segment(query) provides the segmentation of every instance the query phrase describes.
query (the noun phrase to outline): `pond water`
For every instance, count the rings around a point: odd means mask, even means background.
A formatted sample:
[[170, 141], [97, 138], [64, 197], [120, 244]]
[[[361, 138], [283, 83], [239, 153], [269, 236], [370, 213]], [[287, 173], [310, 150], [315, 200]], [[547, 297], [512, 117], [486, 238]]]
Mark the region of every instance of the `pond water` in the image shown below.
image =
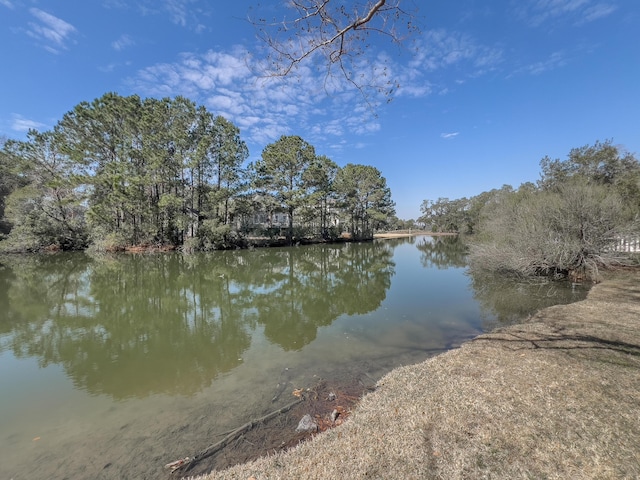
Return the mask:
[[365, 378], [374, 381], [397, 366], [419, 362], [497, 326], [517, 321], [543, 307], [583, 299], [587, 291], [563, 284], [525, 284], [493, 277], [474, 277], [467, 272], [463, 245], [456, 238], [419, 236], [408, 239], [382, 240], [367, 243], [245, 250], [192, 255], [157, 254], [92, 257], [82, 253], [3, 258], [0, 263], [0, 478], [26, 479], [55, 478], [93, 479], [164, 478], [164, 464], [201, 450], [222, 434], [291, 401], [291, 391], [326, 378], [353, 383]]

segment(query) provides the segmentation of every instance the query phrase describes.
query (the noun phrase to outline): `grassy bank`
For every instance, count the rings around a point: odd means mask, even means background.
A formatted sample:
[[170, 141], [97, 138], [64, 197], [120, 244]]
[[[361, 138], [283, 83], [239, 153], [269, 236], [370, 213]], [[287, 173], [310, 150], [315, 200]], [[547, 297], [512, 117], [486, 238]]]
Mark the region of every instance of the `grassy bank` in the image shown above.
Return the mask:
[[209, 479], [331, 479], [382, 478], [415, 479], [432, 478], [455, 479], [494, 478], [582, 478], [603, 479], [640, 478], [640, 285], [640, 272], [627, 272], [608, 279], [593, 288], [585, 301], [545, 309], [523, 323], [480, 336], [459, 348], [416, 365], [396, 369], [381, 379], [375, 392], [365, 396], [350, 419], [341, 427], [330, 430], [287, 452], [281, 452], [210, 475]]

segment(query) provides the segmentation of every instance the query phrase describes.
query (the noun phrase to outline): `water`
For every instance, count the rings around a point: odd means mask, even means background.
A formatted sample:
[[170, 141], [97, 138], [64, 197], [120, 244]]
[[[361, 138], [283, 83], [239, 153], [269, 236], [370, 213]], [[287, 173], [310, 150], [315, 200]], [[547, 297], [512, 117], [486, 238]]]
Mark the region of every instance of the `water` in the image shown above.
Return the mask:
[[586, 291], [559, 284], [520, 284], [500, 278], [469, 276], [462, 245], [456, 239], [417, 237], [410, 239], [376, 241], [372, 243], [246, 250], [184, 256], [180, 254], [127, 255], [93, 258], [83, 254], [6, 258], [0, 267], [0, 478], [119, 478], [157, 478], [165, 475], [162, 465], [203, 449], [223, 433], [291, 401], [291, 390], [311, 385], [321, 378], [352, 382], [364, 377], [375, 380], [396, 366], [419, 362], [498, 325], [514, 322], [545, 306], [583, 299]]

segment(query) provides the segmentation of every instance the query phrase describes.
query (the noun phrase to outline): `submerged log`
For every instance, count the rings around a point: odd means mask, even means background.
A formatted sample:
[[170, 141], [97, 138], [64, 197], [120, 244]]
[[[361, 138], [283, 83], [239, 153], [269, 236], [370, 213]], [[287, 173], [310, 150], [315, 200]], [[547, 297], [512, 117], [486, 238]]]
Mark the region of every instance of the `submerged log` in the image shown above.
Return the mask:
[[177, 472], [180, 474], [186, 473], [190, 470], [200, 461], [213, 455], [225, 447], [231, 442], [250, 430], [257, 425], [266, 422], [279, 415], [286, 412], [306, 399], [302, 394], [298, 399], [279, 409], [271, 412], [255, 420], [249, 422], [234, 430], [221, 440], [215, 443], [210, 445], [206, 448], [192, 457], [186, 457], [181, 460], [167, 464], [164, 468], [172, 468], [171, 474]]

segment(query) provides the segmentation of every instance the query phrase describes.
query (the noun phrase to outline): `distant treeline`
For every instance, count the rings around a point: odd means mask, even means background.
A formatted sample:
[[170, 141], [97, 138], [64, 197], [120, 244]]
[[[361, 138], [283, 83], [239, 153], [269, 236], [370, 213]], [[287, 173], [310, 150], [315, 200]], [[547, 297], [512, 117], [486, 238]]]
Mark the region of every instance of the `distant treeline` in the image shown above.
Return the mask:
[[566, 161], [547, 157], [541, 160], [541, 179], [536, 183], [526, 183], [515, 189], [508, 185], [469, 198], [425, 200], [421, 207], [422, 215], [418, 220], [436, 231], [449, 231], [471, 234], [470, 260], [472, 267], [524, 276], [541, 275], [579, 279], [596, 278], [601, 268], [638, 263], [638, 252], [621, 251], [620, 246], [640, 238], [640, 164], [634, 156], [607, 142], [571, 149]]
[[0, 237], [2, 250], [37, 251], [44, 248], [70, 250], [92, 247], [101, 250], [117, 250], [132, 246], [156, 245], [196, 250], [216, 249], [242, 245], [248, 235], [285, 235], [289, 242], [304, 237], [336, 238], [345, 230], [355, 238], [369, 238], [375, 229], [383, 228], [395, 219], [394, 205], [385, 178], [372, 166], [348, 164], [342, 168], [325, 156], [316, 155], [314, 147], [298, 136], [285, 136], [265, 147], [259, 160], [247, 165], [248, 149], [235, 124], [182, 97], [157, 99], [109, 93], [91, 102], [82, 102], [69, 112], [49, 131], [30, 130], [25, 141], [5, 139], [0, 152]]

